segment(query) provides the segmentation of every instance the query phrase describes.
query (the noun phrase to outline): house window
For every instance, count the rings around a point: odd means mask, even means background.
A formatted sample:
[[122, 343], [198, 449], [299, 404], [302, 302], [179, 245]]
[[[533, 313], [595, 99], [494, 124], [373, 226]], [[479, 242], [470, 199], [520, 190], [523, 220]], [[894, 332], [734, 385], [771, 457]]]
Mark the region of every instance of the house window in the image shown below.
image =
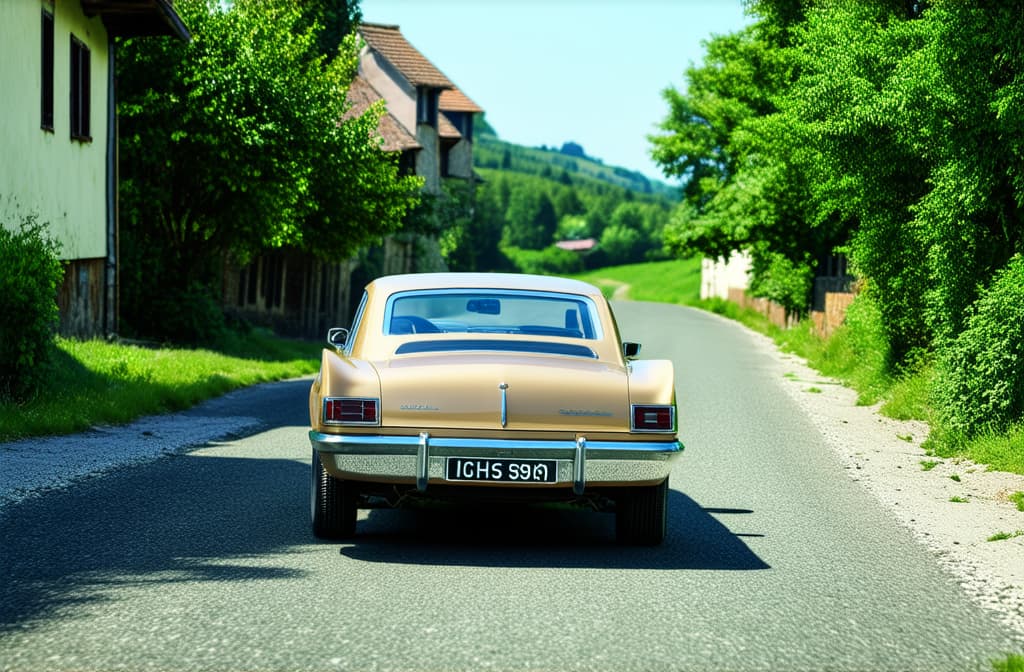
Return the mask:
[[422, 124], [426, 124], [436, 128], [438, 119], [439, 90], [421, 87], [417, 91], [417, 123]]
[[472, 141], [473, 127], [473, 116], [471, 113], [446, 111], [445, 114], [457, 129], [462, 137], [462, 140], [468, 141]]
[[42, 10], [41, 35], [41, 126], [44, 130], [53, 131], [54, 127], [54, 18], [52, 13]]
[[71, 118], [70, 131], [72, 138], [83, 141], [91, 141], [90, 130], [90, 53], [88, 47], [78, 39], [72, 35], [71, 39], [70, 98], [70, 114]]
[[416, 150], [406, 150], [400, 154], [398, 172], [400, 176], [416, 175]]

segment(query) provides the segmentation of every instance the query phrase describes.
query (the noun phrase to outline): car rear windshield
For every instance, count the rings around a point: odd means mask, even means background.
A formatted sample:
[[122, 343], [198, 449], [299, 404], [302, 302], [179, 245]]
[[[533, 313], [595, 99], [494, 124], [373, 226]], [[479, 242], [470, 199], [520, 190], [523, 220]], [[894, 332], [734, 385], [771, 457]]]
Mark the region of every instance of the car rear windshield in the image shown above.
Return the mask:
[[385, 312], [384, 333], [388, 335], [454, 333], [479, 334], [506, 334], [596, 340], [601, 338], [596, 309], [591, 299], [576, 295], [540, 292], [514, 292], [506, 290], [436, 290], [401, 293], [391, 298]]

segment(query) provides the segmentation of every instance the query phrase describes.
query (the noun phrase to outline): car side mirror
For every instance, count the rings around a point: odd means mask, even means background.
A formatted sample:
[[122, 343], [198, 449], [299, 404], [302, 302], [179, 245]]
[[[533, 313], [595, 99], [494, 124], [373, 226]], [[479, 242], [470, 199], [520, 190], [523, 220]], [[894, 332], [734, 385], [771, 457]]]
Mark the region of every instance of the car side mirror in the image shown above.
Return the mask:
[[626, 359], [629, 359], [637, 357], [641, 348], [641, 344], [634, 342], [622, 342], [622, 348], [623, 354]]
[[328, 330], [327, 340], [328, 344], [332, 346], [339, 351], [345, 347], [349, 334], [349, 330], [345, 328], [332, 328]]

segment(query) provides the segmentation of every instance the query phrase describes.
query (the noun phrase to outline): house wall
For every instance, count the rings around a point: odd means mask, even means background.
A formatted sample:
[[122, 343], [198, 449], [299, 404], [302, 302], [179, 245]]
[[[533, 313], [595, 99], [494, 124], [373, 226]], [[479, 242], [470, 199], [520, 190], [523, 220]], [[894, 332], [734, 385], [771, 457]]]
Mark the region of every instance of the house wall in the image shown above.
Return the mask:
[[[726, 299], [744, 308], [752, 309], [762, 314], [772, 323], [781, 328], [788, 328], [794, 324], [795, 316], [789, 315], [781, 305], [769, 300], [750, 296], [748, 292], [751, 263], [749, 255], [745, 253], [734, 253], [727, 259], [706, 259], [702, 261], [701, 299], [716, 298]], [[816, 284], [821, 286], [821, 308], [816, 304], [810, 314], [816, 333], [826, 339], [844, 322], [847, 310], [856, 294], [848, 291], [827, 291], [832, 286], [842, 289], [848, 288], [853, 281], [852, 277], [846, 275], [834, 278], [816, 278]]]
[[[0, 80], [4, 87], [3, 112], [0, 116], [0, 225], [14, 228], [28, 215], [35, 215], [60, 245], [59, 257], [66, 261], [64, 277], [57, 296], [61, 334], [82, 337], [102, 335], [107, 322], [105, 265], [107, 258], [107, 173], [108, 35], [100, 18], [86, 18], [78, 1], [24, 0], [0, 0]], [[72, 34], [89, 48], [90, 56], [90, 142], [70, 138], [70, 59]], [[54, 70], [53, 131], [41, 128], [42, 60], [42, 11], [45, 7], [54, 17]]]
[[472, 162], [473, 158], [472, 149], [472, 143], [465, 140], [459, 140], [448, 152], [448, 170], [449, 176], [468, 179], [473, 176], [472, 167]]
[[729, 258], [707, 259], [702, 260], [700, 299], [716, 298], [730, 299], [730, 289], [746, 290], [749, 286], [749, 277], [751, 262], [749, 254], [735, 251]]
[[[1, 0], [0, 5], [0, 80], [4, 88], [3, 112], [0, 118], [0, 219], [5, 227], [15, 226], [26, 215], [35, 214], [61, 245], [60, 258], [67, 260], [106, 258], [106, 185], [108, 36], [100, 18], [86, 19], [78, 2], [63, 1], [52, 3], [39, 0]], [[70, 139], [70, 38], [72, 33], [90, 49], [90, 143]], [[54, 131], [41, 130], [42, 53], [41, 46], [41, 13], [44, 6], [54, 14]]]
[[360, 56], [359, 74], [365, 79], [379, 92], [386, 102], [388, 112], [397, 119], [405, 129], [411, 130], [416, 128], [416, 90], [390, 63], [365, 46]]
[[355, 259], [339, 263], [330, 263], [315, 259], [312, 255], [292, 250], [275, 250], [263, 253], [242, 269], [228, 264], [224, 270], [223, 303], [228, 312], [253, 324], [272, 328], [277, 334], [314, 339], [323, 338], [330, 327], [349, 326], [354, 310], [352, 291], [352, 274], [360, 263]]
[[431, 194], [441, 194], [441, 187], [440, 144], [438, 132], [435, 127], [425, 124], [417, 124], [416, 140], [423, 146], [416, 156], [416, 174], [424, 179], [424, 191]]
[[415, 135], [422, 148], [416, 155], [416, 174], [424, 178], [424, 190], [429, 193], [437, 194], [441, 192], [439, 141], [438, 131], [435, 127], [417, 123], [417, 90], [390, 63], [368, 47], [364, 47], [360, 60], [359, 74], [370, 83], [385, 100], [388, 112], [393, 116], [408, 130], [415, 129]]

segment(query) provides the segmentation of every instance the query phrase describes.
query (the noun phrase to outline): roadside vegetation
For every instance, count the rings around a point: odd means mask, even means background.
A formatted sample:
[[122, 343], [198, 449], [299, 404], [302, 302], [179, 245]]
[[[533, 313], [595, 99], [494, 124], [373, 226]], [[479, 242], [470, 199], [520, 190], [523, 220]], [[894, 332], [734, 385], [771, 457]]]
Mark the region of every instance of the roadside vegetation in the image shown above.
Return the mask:
[[41, 435], [74, 433], [99, 424], [125, 423], [147, 414], [181, 410], [239, 387], [312, 373], [318, 367], [320, 344], [276, 338], [268, 332], [236, 327], [219, 329], [209, 349], [154, 344], [138, 345], [97, 340], [83, 341], [55, 337], [58, 315], [55, 296], [63, 269], [58, 257], [58, 247], [48, 236], [45, 228], [29, 217], [11, 227], [0, 226], [0, 264], [7, 272], [0, 274], [0, 442]]
[[1015, 423], [1004, 431], [993, 429], [967, 437], [944, 424], [944, 416], [938, 409], [942, 399], [936, 392], [938, 369], [935, 359], [924, 356], [919, 361], [894, 371], [889, 367], [885, 337], [881, 326], [882, 316], [870, 301], [860, 297], [851, 305], [845, 324], [826, 340], [816, 334], [809, 319], [802, 320], [790, 329], [780, 329], [759, 313], [720, 299], [701, 301], [699, 297], [700, 261], [689, 259], [600, 269], [577, 277], [597, 285], [613, 288], [629, 285], [624, 298], [635, 300], [656, 301], [698, 307], [735, 320], [772, 338], [783, 349], [805, 358], [811, 366], [823, 374], [841, 381], [859, 393], [858, 403], [865, 405], [881, 404], [879, 412], [894, 419], [926, 421], [932, 429], [923, 445], [933, 458], [963, 457], [998, 470], [1024, 474], [1024, 422]]
[[57, 340], [41, 373], [45, 382], [30, 396], [16, 401], [8, 397], [0, 400], [0, 442], [42, 435], [65, 434], [85, 430], [96, 425], [126, 423], [146, 415], [183, 410], [205, 400], [245, 386], [309, 374], [318, 368], [320, 345], [311, 342], [284, 340], [263, 332], [253, 332], [243, 336], [237, 335], [222, 341], [217, 350], [166, 346], [153, 347], [98, 341]]
[[[683, 180], [683, 198], [663, 232], [666, 247], [681, 256], [726, 257], [739, 250], [752, 258], [751, 293], [780, 303], [792, 316], [807, 314], [816, 277], [842, 257], [861, 286], [845, 327], [827, 341], [815, 338], [808, 323], [775, 336], [785, 347], [803, 353], [815, 368], [854, 385], [865, 404], [881, 401], [888, 416], [927, 420], [933, 429], [925, 447], [939, 457], [965, 455], [1003, 470], [1024, 471], [1024, 177], [1020, 157], [1024, 151], [1024, 56], [1017, 37], [1024, 31], [1022, 4], [959, 1], [830, 3], [754, 0], [746, 4], [752, 20], [746, 29], [709, 39], [703, 62], [686, 69], [684, 86], [664, 91], [668, 112], [652, 142], [652, 153], [666, 174]], [[727, 305], [711, 305], [726, 313], [737, 312]]]
[[1006, 659], [992, 661], [993, 668], [994, 672], [1024, 672], [1024, 655], [1020, 655], [1010, 654]]
[[575, 277], [599, 287], [609, 299], [619, 289], [625, 287], [626, 297], [632, 300], [694, 305], [699, 296], [701, 263], [699, 259], [691, 258], [647, 263], [633, 264], [604, 268], [581, 274]]
[[345, 95], [357, 72], [360, 44], [352, 29], [361, 20], [357, 2], [297, 3], [287, 0], [237, 0], [230, 2], [183, 0], [174, 5], [194, 37], [189, 42], [130, 38], [119, 41], [115, 72], [118, 83], [120, 252], [120, 333], [131, 337], [205, 346], [217, 340], [226, 323], [221, 308], [225, 265], [242, 267], [263, 251], [288, 250], [328, 264], [341, 262], [407, 224], [420, 200], [421, 177], [401, 175], [396, 157], [380, 150], [376, 129], [385, 107], [373, 104], [361, 115], [350, 114]]

